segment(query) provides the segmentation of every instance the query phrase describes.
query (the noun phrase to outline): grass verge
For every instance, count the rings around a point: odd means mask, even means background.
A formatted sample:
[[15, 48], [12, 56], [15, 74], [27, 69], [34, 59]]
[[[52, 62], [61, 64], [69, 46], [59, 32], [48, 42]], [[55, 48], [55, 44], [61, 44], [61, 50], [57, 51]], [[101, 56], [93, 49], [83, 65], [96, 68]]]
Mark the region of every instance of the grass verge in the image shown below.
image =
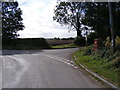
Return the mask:
[[119, 87], [118, 83], [119, 83], [118, 79], [119, 79], [118, 75], [118, 71], [114, 71], [114, 70], [108, 68], [109, 64], [110, 63], [105, 62], [107, 61], [102, 58], [97, 58], [96, 56], [92, 55], [86, 55], [82, 54], [85, 52], [83, 51], [85, 50], [81, 49], [77, 51], [72, 55], [75, 55], [79, 63], [80, 63], [93, 72], [97, 74], [107, 80], [112, 83], [116, 86]]

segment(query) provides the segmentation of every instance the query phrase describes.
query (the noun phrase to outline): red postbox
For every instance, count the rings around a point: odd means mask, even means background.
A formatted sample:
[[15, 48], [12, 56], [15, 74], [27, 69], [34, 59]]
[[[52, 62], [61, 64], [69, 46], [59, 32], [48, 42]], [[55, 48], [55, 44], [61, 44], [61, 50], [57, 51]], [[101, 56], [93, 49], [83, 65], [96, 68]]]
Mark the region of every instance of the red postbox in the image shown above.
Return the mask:
[[99, 41], [100, 40], [96, 39], [94, 41], [94, 50], [98, 50], [99, 48]]

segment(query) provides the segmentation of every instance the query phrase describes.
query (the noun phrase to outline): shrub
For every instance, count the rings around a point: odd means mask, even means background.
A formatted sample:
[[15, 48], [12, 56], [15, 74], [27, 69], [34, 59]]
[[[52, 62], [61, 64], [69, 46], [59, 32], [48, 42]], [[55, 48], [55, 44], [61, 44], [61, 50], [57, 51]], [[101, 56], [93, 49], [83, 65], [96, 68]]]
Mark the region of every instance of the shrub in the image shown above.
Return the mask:
[[116, 36], [115, 40], [116, 46], [116, 48], [120, 50], [120, 37]]
[[81, 46], [85, 46], [85, 38], [83, 37], [79, 37], [75, 38], [75, 39], [73, 43], [76, 45]]
[[91, 55], [93, 52], [93, 46], [92, 45], [90, 46], [85, 49], [84, 50], [84, 54], [83, 52], [84, 57], [86, 55]]
[[[118, 36], [116, 36], [115, 41], [116, 47], [119, 51], [120, 49], [120, 37]], [[105, 46], [106, 49], [110, 49], [111, 43], [110, 37], [107, 37], [106, 41]]]
[[94, 43], [94, 39], [96, 38], [96, 34], [92, 32], [92, 34], [91, 32], [88, 36], [88, 45], [90, 45]]
[[120, 57], [115, 58], [112, 62], [112, 67], [115, 68], [120, 68]]
[[110, 37], [107, 37], [105, 45], [106, 50], [107, 49], [109, 49], [111, 45]]
[[115, 41], [117, 46], [120, 45], [120, 37], [118, 36], [116, 36]]

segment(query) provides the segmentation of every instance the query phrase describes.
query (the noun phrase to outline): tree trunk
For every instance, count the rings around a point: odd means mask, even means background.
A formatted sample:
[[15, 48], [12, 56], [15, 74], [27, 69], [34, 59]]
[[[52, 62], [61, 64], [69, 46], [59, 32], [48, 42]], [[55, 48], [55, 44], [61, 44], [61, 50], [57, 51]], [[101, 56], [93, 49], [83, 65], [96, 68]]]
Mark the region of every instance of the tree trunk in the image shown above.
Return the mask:
[[77, 26], [76, 31], [77, 29], [77, 37], [81, 37], [82, 35], [81, 36], [80, 25], [79, 18], [79, 14], [77, 12], [77, 23], [76, 21]]

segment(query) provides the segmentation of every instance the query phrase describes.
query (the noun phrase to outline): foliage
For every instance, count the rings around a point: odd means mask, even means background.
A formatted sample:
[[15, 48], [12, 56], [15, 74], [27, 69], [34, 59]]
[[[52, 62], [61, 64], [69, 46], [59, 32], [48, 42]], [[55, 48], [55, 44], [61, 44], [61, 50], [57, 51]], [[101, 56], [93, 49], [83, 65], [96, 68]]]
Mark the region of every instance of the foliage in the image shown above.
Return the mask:
[[118, 70], [120, 67], [120, 57], [118, 57], [114, 59], [111, 63], [111, 68], [115, 69], [116, 71], [116, 67]]
[[102, 47], [97, 50], [92, 49], [95, 47], [93, 45], [86, 47], [85, 47], [81, 49], [75, 54], [77, 57], [80, 63], [84, 65], [93, 71], [101, 75], [102, 76], [103, 76], [112, 82], [116, 85], [118, 85], [119, 80], [118, 82], [117, 79], [118, 81], [118, 73], [120, 73], [120, 50], [117, 46], [119, 45], [119, 38], [120, 37], [116, 36], [116, 48], [117, 48], [115, 53], [113, 53], [111, 47], [110, 49], [111, 45], [111, 42], [110, 37], [107, 37], [105, 44], [105, 47], [102, 46]]
[[[93, 27], [92, 30], [95, 30], [95, 34], [97, 38], [101, 38], [105, 39], [107, 36], [111, 36], [109, 21], [109, 12], [108, 3], [106, 2], [88, 2], [90, 3], [86, 2], [61, 2], [57, 4], [54, 10], [55, 16], [53, 18], [54, 20], [63, 25], [68, 25], [72, 28], [70, 29], [77, 29], [75, 30], [80, 31], [79, 33], [81, 33], [81, 26], [82, 25]], [[114, 16], [113, 17], [115, 34], [119, 36], [120, 36], [120, 29], [119, 31], [120, 25], [119, 26], [120, 20], [120, 2], [113, 2], [112, 4]]]
[[53, 19], [54, 20], [62, 25], [68, 25], [69, 29], [76, 29], [77, 33], [77, 37], [78, 35], [80, 38], [81, 34], [80, 28], [81, 24], [81, 21], [80, 20], [82, 16], [81, 13], [82, 13], [81, 8], [82, 3], [78, 2], [60, 2], [59, 4], [58, 2], [54, 10], [55, 17], [54, 15]]
[[81, 46], [85, 46], [85, 38], [83, 37], [76, 37], [73, 43], [76, 45]]
[[110, 37], [107, 37], [106, 41], [105, 46], [106, 49], [110, 49], [111, 43]]
[[90, 33], [88, 36], [88, 45], [90, 45], [94, 43], [94, 40], [96, 37], [95, 33]]
[[54, 40], [60, 40], [59, 36], [58, 38], [54, 37]]
[[[97, 56], [98, 54], [99, 53], [95, 54], [92, 54], [93, 52], [89, 55], [84, 55], [84, 53], [86, 50], [91, 48], [92, 50], [92, 46], [90, 47], [88, 47], [82, 48], [73, 54], [76, 56], [76, 57], [79, 63], [80, 63], [86, 67], [93, 72], [94, 72], [106, 79], [110, 82], [116, 85], [116, 86], [120, 86], [118, 84], [119, 80], [118, 82], [119, 77], [118, 73], [120, 66], [120, 57], [116, 56], [118, 57], [116, 58], [111, 61], [107, 61], [104, 57], [102, 58], [101, 58]], [[117, 55], [119, 55], [118, 52]], [[101, 51], [102, 53], [102, 50]]]
[[22, 12], [20, 8], [18, 8], [18, 2], [2, 2], [2, 16], [1, 14], [2, 20], [2, 32], [3, 46], [4, 44], [8, 44], [12, 41], [10, 40], [13, 39], [17, 37], [18, 36], [20, 36], [16, 33], [20, 30], [23, 30], [24, 26], [22, 22], [22, 20], [23, 20], [21, 16], [22, 14]]
[[[89, 26], [93, 27], [93, 30], [95, 30], [95, 35], [96, 33], [97, 38], [101, 38], [105, 39], [107, 36], [111, 36], [110, 30], [109, 19], [109, 12], [108, 3], [106, 2], [99, 2], [101, 3], [97, 2], [91, 2], [87, 3], [84, 3], [83, 8], [85, 13], [85, 17], [82, 18], [82, 23]], [[119, 9], [120, 5], [120, 2], [113, 2], [112, 5], [112, 7], [114, 15], [113, 17], [114, 17], [113, 19], [115, 34], [119, 36], [120, 34], [120, 29], [119, 31], [120, 25], [119, 26], [120, 20], [120, 7]]]
[[110, 64], [109, 68], [114, 68], [115, 71], [116, 67], [118, 70], [118, 63], [120, 66], [120, 58], [119, 54], [120, 56], [120, 51], [118, 50], [113, 54], [111, 49], [110, 48], [108, 49], [103, 48], [98, 50], [99, 51], [94, 51], [93, 48], [92, 44], [91, 46], [85, 48], [83, 54], [84, 56], [88, 55], [95, 56], [97, 58], [102, 58], [106, 61], [104, 62], [109, 62], [109, 66]]
[[[112, 48], [111, 47], [111, 42], [110, 37], [107, 37], [105, 44], [105, 48], [108, 49]], [[120, 37], [118, 36], [117, 35], [115, 39], [116, 49], [120, 50]]]
[[117, 35], [115, 39], [116, 47], [120, 49], [120, 37], [118, 36]]
[[84, 57], [86, 55], [91, 55], [93, 51], [93, 47], [92, 49], [93, 46], [92, 45], [84, 49], [84, 54], [83, 52]]

